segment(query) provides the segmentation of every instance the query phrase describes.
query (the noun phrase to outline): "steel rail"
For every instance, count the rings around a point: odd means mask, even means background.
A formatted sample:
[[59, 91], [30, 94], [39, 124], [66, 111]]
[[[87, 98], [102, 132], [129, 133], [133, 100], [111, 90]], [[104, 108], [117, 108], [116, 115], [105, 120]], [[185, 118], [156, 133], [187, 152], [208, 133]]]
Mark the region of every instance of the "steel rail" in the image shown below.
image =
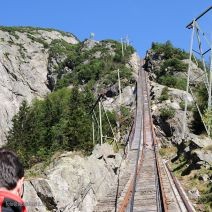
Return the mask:
[[[159, 191], [160, 189], [160, 194], [162, 198], [162, 210], [166, 212], [167, 211], [168, 211], [167, 201], [166, 198], [164, 188], [162, 181], [162, 176], [160, 167], [159, 163], [158, 154], [158, 143], [156, 138], [155, 131], [153, 125], [152, 117], [150, 109], [150, 107], [149, 108], [149, 113], [151, 125], [152, 138], [153, 138], [154, 151], [156, 160], [156, 164], [158, 175], [158, 180], [160, 188]], [[147, 89], [146, 88], [147, 92], [147, 93], [149, 104], [150, 105], [150, 97], [148, 87]], [[145, 75], [145, 80], [146, 86], [147, 88], [147, 82], [146, 77]]]
[[[159, 163], [159, 159], [158, 152], [157, 147], [158, 149], [158, 144], [153, 125], [152, 117], [151, 114], [150, 109], [149, 107], [149, 112], [151, 121], [151, 125], [153, 138], [154, 145], [156, 158], [156, 162], [158, 171], [159, 181], [161, 188], [161, 195], [163, 203], [163, 211], [168, 211], [168, 205], [165, 193], [164, 188], [162, 181], [162, 177], [161, 170]], [[179, 183], [176, 178], [173, 174], [168, 164], [166, 164], [166, 166], [170, 174], [176, 188], [184, 204], [184, 205], [188, 212], [193, 212], [195, 211], [191, 204], [188, 200], [186, 196], [183, 192], [181, 187], [179, 184]], [[147, 91], [149, 93], [148, 88]], [[177, 199], [177, 202], [179, 205], [178, 201]], [[147, 95], [149, 96], [149, 94]], [[146, 80], [146, 77], [145, 78]]]
[[[118, 212], [124, 212], [128, 211], [132, 212], [134, 207], [134, 200], [136, 189], [137, 182], [140, 176], [142, 169], [144, 163], [145, 165], [145, 152], [147, 151], [145, 147], [147, 136], [147, 130], [148, 134], [151, 138], [149, 146], [151, 143], [154, 156], [153, 158], [154, 162], [152, 167], [155, 173], [155, 179], [156, 199], [157, 211], [161, 211], [168, 212], [168, 196], [166, 196], [164, 182], [163, 184], [162, 170], [160, 166], [160, 158], [158, 150], [158, 141], [156, 137], [155, 131], [151, 114], [150, 103], [150, 96], [149, 92], [148, 85], [147, 73], [141, 68], [140, 72], [141, 76], [140, 81], [137, 82], [142, 84], [142, 88], [141, 93], [136, 94], [139, 96], [138, 101], [138, 105], [142, 99], [142, 107], [139, 108], [142, 109], [142, 115], [143, 125], [140, 125], [140, 129], [135, 124], [135, 131], [137, 130], [143, 130], [143, 147], [141, 151], [141, 137], [139, 143], [135, 166], [135, 173], [131, 177], [129, 181], [130, 182], [123, 200], [120, 205]], [[174, 185], [178, 192], [183, 204], [188, 212], [193, 212], [195, 211], [182, 189], [177, 180], [171, 171], [169, 166], [166, 164], [167, 168], [174, 183]], [[139, 112], [138, 106], [137, 109], [136, 116], [140, 116]], [[178, 200], [176, 197], [176, 203], [179, 204]], [[135, 118], [135, 123], [137, 120]], [[142, 200], [141, 203], [142, 205]]]
[[[135, 193], [136, 187], [137, 177], [141, 169], [144, 158], [144, 148], [142, 148], [142, 152], [140, 152], [141, 146], [141, 132], [140, 135], [139, 140], [138, 153], [137, 151], [136, 167], [134, 177], [132, 192], [132, 195], [130, 201], [130, 212], [133, 212], [134, 202]], [[141, 92], [139, 101], [144, 102], [143, 89], [142, 85], [140, 90]], [[141, 130], [143, 130], [143, 138], [144, 138], [145, 138], [145, 134], [143, 120], [142, 118], [141, 126]], [[142, 112], [142, 116], [140, 117], [144, 117], [144, 112], [143, 114], [144, 108], [143, 103], [141, 107]], [[141, 155], [141, 159], [138, 167], [138, 163], [140, 155]], [[143, 146], [145, 144], [145, 140], [143, 139]], [[141, 72], [140, 73], [141, 75]]]
[[192, 212], [196, 211], [194, 209], [188, 200], [183, 192], [181, 187], [178, 181], [175, 176], [174, 176], [172, 171], [169, 165], [166, 162], [166, 166], [169, 172], [174, 183], [177, 190], [180, 195], [180, 197], [182, 200], [184, 204], [184, 205], [188, 212]]
[[[156, 200], [158, 211], [167, 211], [167, 205], [165, 199], [164, 190], [162, 186], [161, 180], [161, 176], [158, 159], [155, 146], [156, 146], [156, 142], [153, 125], [152, 120], [151, 113], [149, 105], [150, 105], [149, 95], [147, 83], [146, 76], [143, 69], [141, 69], [142, 79], [141, 77], [142, 83], [142, 87], [141, 94], [139, 93], [138, 95], [142, 95], [138, 99], [142, 100], [142, 118], [144, 121], [144, 116], [149, 116], [146, 118], [149, 119], [149, 123], [145, 123], [146, 127], [148, 124], [150, 127], [150, 131], [152, 140], [152, 144], [154, 152], [155, 158], [155, 179], [156, 179], [155, 183], [157, 196], [156, 195]], [[128, 206], [129, 211], [131, 212], [133, 211], [134, 203], [134, 199], [136, 187], [137, 178], [142, 168], [142, 166], [144, 162], [144, 156], [145, 152], [144, 149], [146, 142], [146, 133], [144, 125], [144, 123], [140, 130], [143, 130], [143, 145], [142, 152], [140, 152], [141, 138], [140, 138], [138, 150], [137, 154], [135, 172], [133, 176], [132, 178], [131, 176], [130, 184], [118, 212], [125, 212]], [[148, 105], [145, 107], [144, 104], [144, 99], [146, 96]], [[145, 109], [146, 109], [147, 114], [145, 115], [144, 114]]]
[[[139, 121], [142, 121], [138, 119], [141, 118], [142, 118], [141, 113], [142, 109], [140, 112], [139, 109], [141, 109], [141, 102], [142, 104], [141, 97], [141, 86], [139, 82], [137, 84], [136, 107], [136, 115], [135, 124], [135, 128], [134, 135], [136, 130], [137, 133], [139, 130], [139, 138], [138, 136], [139, 142], [139, 146], [137, 150], [136, 165], [134, 174], [130, 179], [130, 181], [129, 186], [122, 202], [121, 203], [118, 211], [120, 212], [124, 212], [126, 209], [131, 199], [133, 191], [135, 176], [136, 175], [139, 173], [141, 165], [143, 159], [142, 154], [143, 156], [143, 153], [139, 154], [140, 150], [141, 134], [141, 129], [139, 128], [138, 130]], [[140, 73], [139, 71], [138, 82], [140, 79]], [[133, 134], [133, 139], [137, 139], [134, 136]], [[140, 154], [142, 156], [139, 158]]]

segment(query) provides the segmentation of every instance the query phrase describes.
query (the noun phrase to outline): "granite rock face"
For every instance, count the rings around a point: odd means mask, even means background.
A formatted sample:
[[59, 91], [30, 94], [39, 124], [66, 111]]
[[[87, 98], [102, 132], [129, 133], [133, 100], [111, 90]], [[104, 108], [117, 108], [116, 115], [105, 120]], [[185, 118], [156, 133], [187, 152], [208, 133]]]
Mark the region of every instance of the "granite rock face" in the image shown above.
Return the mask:
[[96, 203], [101, 197], [106, 195], [111, 190], [109, 189], [118, 183], [118, 172], [124, 170], [128, 162], [122, 160], [122, 155], [119, 153], [115, 153], [110, 145], [105, 143], [101, 146], [97, 145], [93, 151], [92, 155], [88, 157], [82, 157], [79, 153], [71, 152], [64, 153], [53, 161], [46, 170], [45, 174], [46, 178], [39, 178], [26, 181], [25, 198], [25, 202], [34, 202], [35, 206], [30, 206], [30, 211], [43, 211], [44, 208], [49, 211], [72, 211], [91, 212]]
[[33, 28], [24, 32], [14, 31], [0, 30], [0, 94], [0, 134], [0, 146], [6, 143], [6, 136], [11, 124], [12, 117], [15, 115], [24, 99], [29, 103], [35, 98], [41, 98], [50, 92], [48, 76], [48, 58], [49, 56], [48, 49], [45, 45], [49, 44], [56, 39], [62, 39], [67, 42], [73, 44], [77, 44], [78, 40], [70, 34], [64, 34], [58, 31], [35, 29]]
[[[162, 145], [166, 146], [170, 146], [175, 145], [178, 149], [178, 156], [182, 154], [190, 161], [190, 165], [188, 167], [189, 171], [203, 166], [207, 168], [211, 168], [211, 150], [212, 140], [207, 136], [203, 134], [202, 135], [194, 134], [194, 130], [192, 130], [192, 124], [194, 120], [192, 109], [195, 105], [195, 102], [191, 94], [187, 95], [186, 91], [182, 90], [165, 86], [157, 83], [157, 73], [160, 72], [161, 67], [165, 61], [163, 54], [156, 53], [152, 49], [147, 52], [145, 60], [145, 68], [148, 73], [150, 85], [151, 105], [153, 120], [155, 127], [157, 136], [160, 140]], [[202, 69], [197, 67], [197, 65], [192, 62], [191, 64], [190, 83], [192, 86], [199, 83], [203, 80], [204, 73]], [[165, 120], [161, 117], [161, 109], [165, 109], [172, 108], [174, 111], [174, 116]], [[184, 121], [184, 106], [186, 98], [188, 103], [188, 109], [186, 115], [187, 119], [186, 120], [187, 123], [185, 127], [185, 136], [182, 140], [182, 136]], [[183, 74], [185, 78], [185, 73], [179, 71], [174, 73], [174, 77], [179, 77]], [[165, 87], [166, 87], [166, 99], [161, 98]], [[189, 60], [185, 59], [181, 61], [186, 64], [189, 64]]]

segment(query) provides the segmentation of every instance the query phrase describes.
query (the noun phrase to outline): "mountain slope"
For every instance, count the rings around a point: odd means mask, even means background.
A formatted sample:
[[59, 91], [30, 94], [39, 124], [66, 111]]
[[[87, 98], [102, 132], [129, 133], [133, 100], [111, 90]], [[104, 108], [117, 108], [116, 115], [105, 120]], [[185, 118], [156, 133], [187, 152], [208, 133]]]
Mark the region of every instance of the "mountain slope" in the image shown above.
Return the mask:
[[0, 122], [0, 146], [6, 142], [6, 135], [10, 127], [12, 127], [11, 122], [12, 118], [19, 108], [23, 100], [27, 100], [29, 103], [35, 98], [41, 98], [50, 92], [48, 77], [48, 59], [49, 55], [48, 50], [48, 46], [54, 39], [61, 39], [71, 44], [77, 44], [78, 40], [73, 35], [51, 30], [31, 28], [22, 28], [0, 27], [0, 76], [1, 74], [0, 83], [0, 105], [1, 109], [0, 114], [1, 117]]

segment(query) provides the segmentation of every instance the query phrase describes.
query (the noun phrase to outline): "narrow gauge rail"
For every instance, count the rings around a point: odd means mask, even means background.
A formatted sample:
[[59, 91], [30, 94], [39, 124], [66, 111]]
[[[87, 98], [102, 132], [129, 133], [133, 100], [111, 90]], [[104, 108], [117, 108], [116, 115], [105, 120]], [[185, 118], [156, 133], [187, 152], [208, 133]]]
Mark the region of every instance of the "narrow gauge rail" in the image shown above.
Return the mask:
[[152, 116], [151, 117], [149, 90], [147, 80], [147, 74], [143, 69], [141, 63], [141, 68], [138, 79], [137, 88], [137, 105], [136, 124], [134, 138], [131, 145], [130, 153], [133, 154], [134, 151], [137, 151], [137, 156], [136, 161], [131, 160], [135, 167], [134, 176], [129, 184], [127, 192], [119, 205], [119, 212], [141, 212], [146, 211], [185, 212], [194, 212], [195, 210], [184, 192], [171, 172], [162, 161], [158, 154], [157, 143], [153, 127]]
[[137, 84], [137, 107], [135, 120], [135, 124], [133, 132], [133, 138], [130, 144], [130, 149], [128, 152], [128, 158], [130, 162], [128, 171], [120, 180], [118, 188], [118, 194], [116, 188], [112, 189], [106, 196], [106, 197], [99, 201], [94, 211], [97, 212], [151, 212], [155, 211], [160, 212], [164, 211], [167, 212], [191, 212], [195, 211], [188, 199], [180, 189], [172, 175], [158, 155], [157, 144], [154, 132], [151, 114], [147, 78], [147, 74], [143, 69], [141, 63], [141, 70], [140, 68]]
[[[141, 118], [141, 121], [137, 120], [138, 125], [136, 126], [135, 137], [132, 143], [131, 147], [132, 151], [134, 149], [138, 151], [137, 156], [137, 160], [135, 164], [135, 171], [134, 178], [131, 183], [131, 187], [126, 195], [125, 200], [121, 206], [119, 211], [133, 211], [137, 212], [148, 211], [166, 211], [165, 207], [166, 207], [165, 201], [163, 199], [163, 190], [160, 178], [160, 172], [157, 160], [155, 148], [155, 141], [152, 127], [152, 123], [150, 111], [148, 88], [147, 82], [146, 73], [143, 69], [141, 69], [138, 84], [138, 92], [137, 97], [138, 103], [137, 107], [137, 117]], [[138, 134], [140, 130], [140, 137], [138, 136], [136, 140], [136, 131]], [[141, 116], [138, 114], [141, 113]]]

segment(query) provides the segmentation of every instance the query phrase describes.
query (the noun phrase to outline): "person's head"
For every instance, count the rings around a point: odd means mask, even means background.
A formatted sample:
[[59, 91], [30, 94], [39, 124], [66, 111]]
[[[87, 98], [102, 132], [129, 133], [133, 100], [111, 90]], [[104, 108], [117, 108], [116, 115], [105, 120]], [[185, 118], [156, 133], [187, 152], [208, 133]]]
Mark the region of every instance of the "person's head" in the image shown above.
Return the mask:
[[14, 152], [11, 151], [4, 148], [0, 148], [0, 189], [8, 190], [9, 191], [17, 195], [22, 196], [23, 194], [24, 169], [22, 164]]

